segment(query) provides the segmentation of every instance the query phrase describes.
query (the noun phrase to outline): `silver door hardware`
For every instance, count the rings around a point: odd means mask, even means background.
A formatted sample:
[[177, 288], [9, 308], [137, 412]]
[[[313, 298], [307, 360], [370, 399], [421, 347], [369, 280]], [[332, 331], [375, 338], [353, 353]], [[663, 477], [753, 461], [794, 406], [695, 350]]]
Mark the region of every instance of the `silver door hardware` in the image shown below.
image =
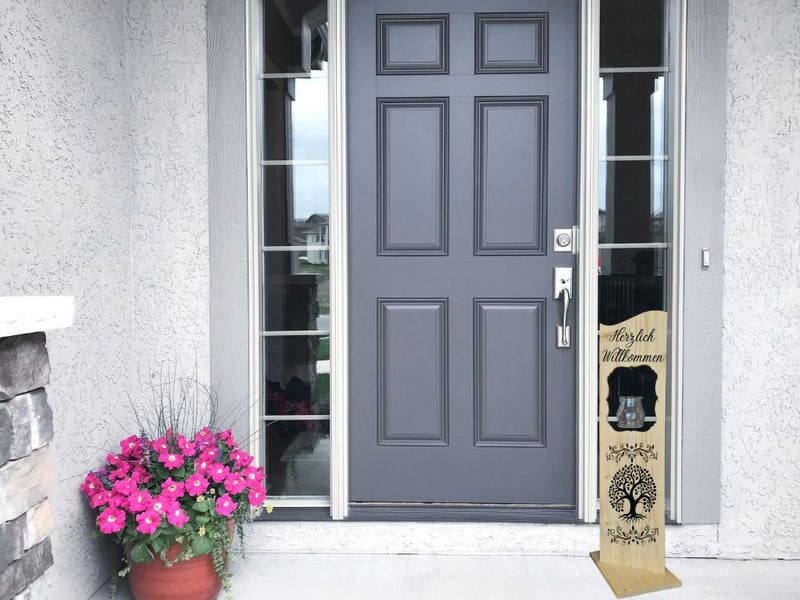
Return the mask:
[[578, 228], [576, 226], [568, 229], [554, 229], [553, 244], [553, 248], [554, 252], [570, 252], [577, 255], [577, 240]]
[[710, 249], [704, 246], [701, 251], [701, 268], [704, 270], [708, 270], [710, 267]]
[[570, 328], [567, 324], [567, 317], [569, 305], [572, 295], [572, 268], [566, 267], [554, 267], [554, 299], [562, 299], [563, 303], [562, 321], [561, 325], [557, 325], [556, 338], [556, 346], [559, 348], [568, 348], [571, 346], [570, 333]]

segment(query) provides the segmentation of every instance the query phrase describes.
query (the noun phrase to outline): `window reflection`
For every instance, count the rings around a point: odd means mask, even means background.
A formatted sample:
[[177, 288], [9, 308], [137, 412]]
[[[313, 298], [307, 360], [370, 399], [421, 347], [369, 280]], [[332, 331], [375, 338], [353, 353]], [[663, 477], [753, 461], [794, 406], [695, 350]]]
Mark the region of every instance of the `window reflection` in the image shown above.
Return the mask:
[[601, 163], [599, 173], [599, 243], [652, 243], [665, 242], [665, 207], [664, 200], [667, 164], [663, 161], [609, 161]]
[[264, 229], [265, 246], [286, 246], [327, 245], [329, 241], [329, 230], [328, 169], [327, 165], [299, 165], [289, 166], [282, 165], [264, 167], [265, 200]]
[[662, 249], [626, 249], [601, 250], [598, 265], [599, 275], [598, 279], [599, 295], [599, 323], [608, 325], [617, 323], [648, 310], [666, 310], [665, 287], [665, 274], [664, 263], [666, 250]]
[[264, 388], [266, 392], [266, 414], [279, 416], [302, 415], [328, 415], [330, 407], [330, 337], [326, 335], [300, 335], [296, 336], [276, 336], [266, 337], [264, 341], [264, 353], [267, 366], [265, 374]]
[[262, 306], [261, 315], [262, 349], [263, 442], [271, 496], [329, 495], [330, 446], [329, 425], [330, 403], [330, 329], [328, 135], [328, 46], [327, 2], [321, 0], [285, 1], [265, 0], [264, 28], [263, 125], [264, 144], [261, 157], [263, 234], [262, 241]]
[[601, 156], [662, 155], [666, 154], [665, 124], [665, 76], [659, 73], [615, 73], [601, 75], [600, 148]]
[[320, 330], [328, 330], [330, 325], [330, 283], [327, 250], [305, 250], [301, 252], [264, 252], [264, 265], [265, 281], [263, 291], [263, 322], [265, 331]]
[[656, 66], [664, 64], [664, 0], [602, 0], [600, 7], [600, 67], [623, 67]]
[[304, 495], [327, 496], [330, 492], [329, 476], [330, 470], [330, 427], [328, 421], [305, 421], [268, 421], [265, 426], [265, 435], [267, 452], [268, 496], [300, 496]]
[[312, 71], [307, 78], [265, 79], [265, 102], [268, 107], [268, 117], [265, 121], [266, 160], [298, 160], [328, 162], [328, 62], [323, 62], [319, 71]]

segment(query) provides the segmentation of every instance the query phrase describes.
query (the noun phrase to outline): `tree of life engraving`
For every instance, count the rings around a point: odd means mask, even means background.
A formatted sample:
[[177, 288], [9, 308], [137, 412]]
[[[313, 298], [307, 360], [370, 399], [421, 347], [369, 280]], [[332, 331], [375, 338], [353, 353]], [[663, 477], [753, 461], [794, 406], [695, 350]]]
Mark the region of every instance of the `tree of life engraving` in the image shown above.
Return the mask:
[[[651, 510], [656, 500], [656, 485], [650, 473], [645, 469], [637, 465], [628, 464], [618, 471], [612, 479], [609, 489], [609, 497], [612, 508], [626, 521], [637, 521], [645, 518], [645, 514]], [[643, 513], [636, 511], [641, 506]]]

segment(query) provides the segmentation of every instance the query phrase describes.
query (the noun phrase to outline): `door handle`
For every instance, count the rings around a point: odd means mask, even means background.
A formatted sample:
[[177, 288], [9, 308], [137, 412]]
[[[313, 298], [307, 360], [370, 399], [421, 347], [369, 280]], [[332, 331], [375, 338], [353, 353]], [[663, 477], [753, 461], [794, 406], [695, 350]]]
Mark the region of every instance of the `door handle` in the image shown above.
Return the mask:
[[561, 324], [557, 325], [556, 336], [556, 347], [561, 348], [567, 348], [571, 347], [570, 328], [567, 324], [568, 309], [572, 295], [572, 268], [568, 267], [554, 267], [554, 298], [563, 300], [563, 307]]

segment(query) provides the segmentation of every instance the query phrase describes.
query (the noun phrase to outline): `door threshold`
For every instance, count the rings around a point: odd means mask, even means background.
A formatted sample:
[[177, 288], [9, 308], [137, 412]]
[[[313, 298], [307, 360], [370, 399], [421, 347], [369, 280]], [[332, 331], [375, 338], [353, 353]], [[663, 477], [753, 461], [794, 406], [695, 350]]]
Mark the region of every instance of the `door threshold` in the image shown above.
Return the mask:
[[538, 523], [579, 523], [576, 506], [572, 504], [510, 504], [488, 503], [396, 503], [352, 502], [349, 506], [349, 521], [427, 521], [450, 522], [515, 522]]

